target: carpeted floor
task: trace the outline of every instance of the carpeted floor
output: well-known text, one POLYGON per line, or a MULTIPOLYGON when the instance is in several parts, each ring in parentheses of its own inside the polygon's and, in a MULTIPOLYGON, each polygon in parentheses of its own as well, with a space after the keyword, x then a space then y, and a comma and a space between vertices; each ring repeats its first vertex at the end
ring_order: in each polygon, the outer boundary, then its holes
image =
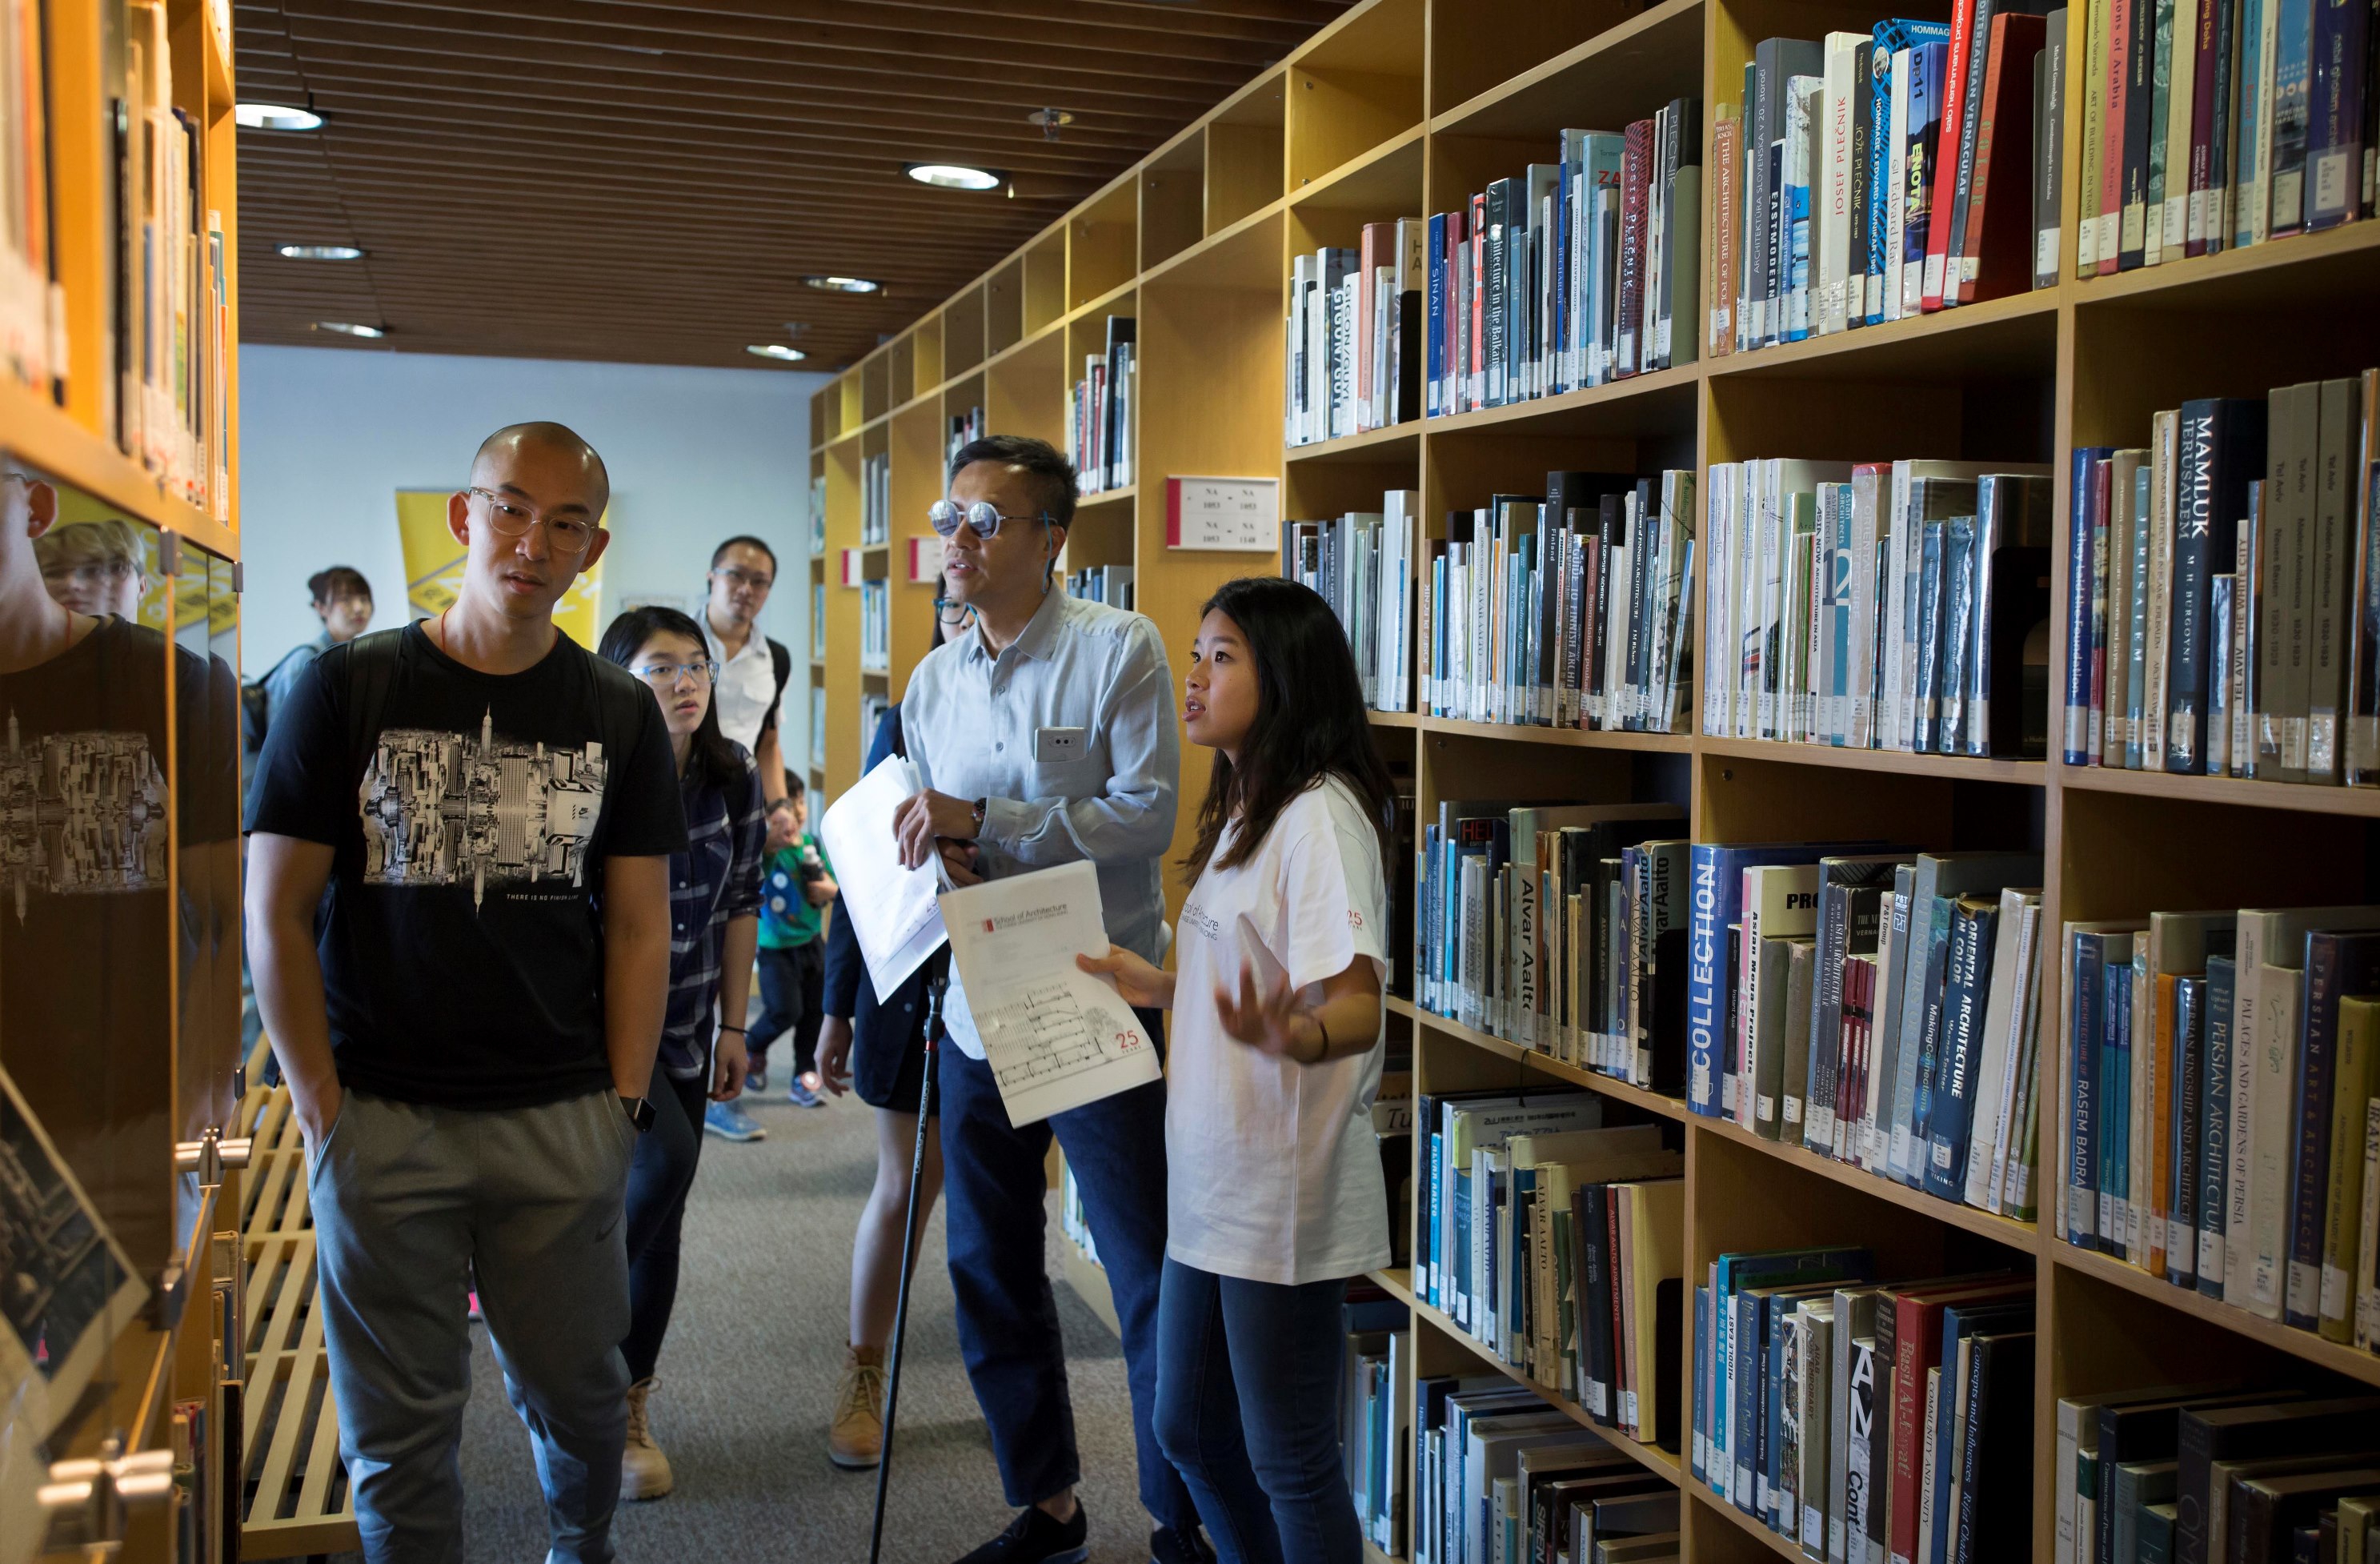
MULTIPOLYGON (((624 1506, 617 1534, 626 1564, 798 1559, 807 1564, 866 1560, 875 1476, 837 1471, 825 1457, 824 1428, 845 1340, 851 1234, 874 1177, 872 1111, 850 1097, 816 1111, 795 1109, 779 1096, 757 1108, 770 1138, 740 1146, 709 1138, 687 1218, 681 1289, 652 1405, 654 1434, 675 1469, 675 1493, 659 1501, 624 1506)), ((996 1534, 1008 1521, 987 1435, 959 1358, 940 1211, 929 1231, 915 1291, 883 1558, 903 1564, 946 1564, 996 1534)), ((1142 1564, 1149 1523, 1135 1499, 1129 1403, 1118 1343, 1062 1280, 1056 1282, 1091 1522, 1091 1564, 1142 1564)), ((542 1557, 546 1533, 527 1435, 506 1404, 483 1329, 475 1327, 474 1388, 463 1435, 467 1558, 474 1564, 521 1564, 542 1557)), ((1054 1194, 1050 1231, 1051 1277, 1061 1276, 1054 1194)))

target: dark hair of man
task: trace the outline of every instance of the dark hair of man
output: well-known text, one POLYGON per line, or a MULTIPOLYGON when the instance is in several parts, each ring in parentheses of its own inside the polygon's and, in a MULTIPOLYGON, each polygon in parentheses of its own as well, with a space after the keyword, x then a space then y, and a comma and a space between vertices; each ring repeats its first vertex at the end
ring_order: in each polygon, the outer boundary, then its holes
POLYGON ((779 568, 778 559, 771 546, 757 536, 739 535, 724 540, 715 550, 710 561, 710 569, 718 568, 729 551, 740 545, 757 550, 768 557, 772 576, 779 568))
POLYGON ((1253 858, 1282 810, 1308 789, 1336 775, 1353 790, 1379 837, 1384 865, 1390 859, 1391 784, 1374 743, 1354 657, 1337 617, 1318 592, 1281 576, 1248 576, 1226 582, 1202 606, 1200 617, 1219 610, 1234 623, 1255 662, 1258 695, 1257 716, 1240 749, 1238 765, 1219 749, 1196 823, 1196 838, 1181 866, 1194 877, 1213 856, 1226 825, 1236 816, 1241 826, 1229 851, 1213 866, 1220 870, 1239 867, 1253 858))
MULTIPOLYGON (((667 607, 650 605, 625 610, 606 628, 599 643, 598 655, 631 671, 639 652, 656 635, 674 635, 701 648, 708 646, 698 624, 683 612, 667 607)), ((741 748, 725 736, 720 725, 715 687, 689 747, 688 781, 725 791, 739 782, 751 766, 741 748)))
POLYGON ((1046 442, 1029 436, 991 435, 968 443, 952 456, 946 475, 953 479, 972 464, 988 462, 1020 470, 1032 479, 1052 527, 1070 528, 1076 503, 1077 472, 1065 455, 1046 442))
POLYGON ((577 432, 557 421, 535 420, 505 426, 488 436, 478 449, 472 464, 473 473, 503 443, 544 445, 590 467, 596 484, 591 505, 594 520, 600 523, 609 502, 608 470, 597 451, 577 432))
POLYGON ((319 572, 310 577, 308 584, 313 604, 318 608, 325 607, 335 600, 358 597, 369 600, 373 596, 368 581, 358 570, 342 565, 334 565, 319 572))

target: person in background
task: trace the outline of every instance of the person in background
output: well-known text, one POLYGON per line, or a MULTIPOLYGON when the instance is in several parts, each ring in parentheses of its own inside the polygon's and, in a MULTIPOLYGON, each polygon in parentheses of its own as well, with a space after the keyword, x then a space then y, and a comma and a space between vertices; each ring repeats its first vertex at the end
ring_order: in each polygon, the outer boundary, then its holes
MULTIPOLYGON (((947 494, 928 517, 942 539, 948 596, 978 615, 971 631, 926 653, 904 695, 904 735, 921 789, 898 806, 893 822, 902 860, 914 867, 939 853, 959 884, 1077 862, 1094 864, 1110 939, 1153 959, 1162 941, 1162 861, 1175 825, 1180 746, 1163 647, 1154 623, 1139 614, 1067 597, 1053 575, 1075 508, 1075 472, 1064 455, 1038 439, 999 435, 965 444, 949 461, 947 494)), ((1062 1342, 1045 1257, 1045 1158, 1054 1135, 1074 1172, 1118 1313, 1135 1426, 1139 1499, 1155 1523, 1148 1552, 1160 1564, 1208 1559, 1192 1499, 1151 1434, 1156 1373, 1156 1300, 1165 1240, 1164 1084, 1159 1080, 1022 1126, 1011 1121, 958 977, 944 995, 948 1049, 938 1056, 949 1257, 963 1357, 990 1430, 1006 1499, 1019 1510, 1006 1532, 966 1555, 965 1564, 1055 1564, 1086 1557, 1087 1529, 1062 1342)), ((1162 1019, 1150 1011, 1142 1023, 1161 1050, 1162 1019)))
POLYGON ((298 677, 315 658, 334 646, 346 644, 369 629, 374 613, 374 600, 367 578, 358 571, 346 565, 334 565, 315 574, 308 582, 313 609, 323 628, 319 636, 290 650, 263 678, 270 701, 276 706, 286 700, 298 677))
POLYGON ((559 633, 553 606, 604 552, 608 478, 597 453, 566 427, 544 422, 507 426, 483 442, 446 517, 467 557, 455 602, 437 618, 336 647, 315 661, 270 729, 249 823, 247 940, 265 1028, 285 1072, 306 1148, 317 1246, 317 1298, 362 1548, 370 1564, 461 1558, 464 1499, 457 1454, 471 1372, 466 1291, 475 1285, 512 1403, 531 1435, 547 1510, 551 1564, 609 1564, 626 1428, 629 1290, 624 1210, 632 1152, 659 1112, 647 1097, 667 1009, 672 963, 670 861, 687 843, 669 733, 650 688, 559 633), (483 781, 467 799, 443 784, 465 770, 483 781), (318 941, 315 920, 328 887, 328 924, 318 941))
MULTIPOLYGON (((752 754, 770 815, 767 845, 772 850, 788 844, 795 834, 780 734, 781 709, 794 663, 788 648, 759 633, 757 621, 772 590, 777 570, 776 555, 767 543, 755 536, 738 535, 716 546, 707 578, 707 595, 701 622, 709 655, 722 666, 713 697, 724 734, 752 754)), ((766 1089, 766 1074, 756 1073, 748 1085, 756 1092, 766 1089)))
POLYGON ((1128 1002, 1172 1011, 1167 1103, 1168 1234, 1159 1325, 1158 1439, 1182 1473, 1225 1564, 1358 1564, 1363 1548, 1340 1448, 1344 1280, 1390 1263, 1386 1186, 1370 1116, 1382 1076, 1390 782, 1371 738, 1357 671, 1338 619, 1318 593, 1276 576, 1226 582, 1207 602, 1184 686, 1186 735, 1216 755, 1185 869, 1196 877, 1182 910, 1172 974, 1122 945, 1078 964, 1113 977, 1128 1002))
MULTIPOLYGON (((792 843, 771 851, 765 868, 759 936, 761 1011, 747 1037, 751 1079, 764 1079, 766 1053, 777 1037, 791 1032, 794 1059, 787 1099, 799 1108, 823 1108, 815 1061, 824 971, 824 920, 840 891, 820 844, 808 827, 808 799, 798 776, 789 778, 791 818, 796 834, 792 843)), ((707 1132, 736 1143, 764 1138, 765 1131, 733 1099, 711 1102, 703 1121, 707 1132)))
MULTIPOLYGON (((901 1245, 909 1204, 924 1073, 927 969, 920 968, 885 1002, 876 1000, 849 917, 836 917, 828 934, 819 1066, 826 1089, 838 1096, 852 1089, 876 1111, 877 1158, 874 1183, 855 1231, 846 1359, 830 1422, 829 1454, 832 1463, 848 1470, 869 1470, 881 1459, 884 1352, 892 1332, 900 1282, 901 1245)), ((920 1246, 941 1185, 942 1158, 939 1134, 929 1134, 918 1175, 917 1235, 920 1246)), ((862 772, 871 770, 892 754, 905 754, 900 707, 896 702, 879 721, 862 772)), ((971 611, 936 597, 937 646, 962 632, 971 621, 971 611)), ((936 1103, 927 1100, 923 1111, 933 1118, 936 1103)), ((915 1248, 905 1263, 916 1266, 915 1248)))
POLYGON ((57 526, 33 540, 34 552, 43 583, 53 599, 71 612, 100 617, 113 614, 137 624, 148 588, 146 556, 140 539, 129 522, 112 517, 57 526))
POLYGON ((599 654, 636 674, 659 699, 680 781, 688 846, 670 858, 673 923, 669 1002, 660 1045, 652 1129, 638 1142, 625 1195, 630 1315, 622 1349, 630 1380, 621 1497, 632 1501, 662 1497, 674 1487, 671 1464, 650 1433, 650 1397, 658 1385, 654 1371, 677 1291, 682 1219, 699 1161, 705 1108, 728 1105, 741 1089, 746 1060, 744 1027, 716 1019, 745 1014, 759 913, 764 817, 759 782, 747 752, 722 734, 710 692, 716 673, 697 623, 676 610, 650 606, 625 612, 605 630, 599 654))

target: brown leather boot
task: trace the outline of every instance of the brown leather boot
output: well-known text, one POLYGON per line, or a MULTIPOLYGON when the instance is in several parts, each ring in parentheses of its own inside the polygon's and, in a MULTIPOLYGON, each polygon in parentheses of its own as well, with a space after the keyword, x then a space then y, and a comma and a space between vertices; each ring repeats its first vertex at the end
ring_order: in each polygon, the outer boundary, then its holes
POLYGON ((829 1457, 836 1466, 849 1470, 870 1470, 880 1463, 883 1433, 882 1415, 885 1384, 882 1349, 868 1347, 849 1347, 829 1432, 829 1457))
POLYGON ((650 1376, 633 1385, 627 1393, 627 1432, 623 1461, 621 1497, 630 1501, 656 1499, 670 1493, 674 1485, 674 1476, 668 1460, 650 1436, 647 1400, 659 1382, 650 1376))

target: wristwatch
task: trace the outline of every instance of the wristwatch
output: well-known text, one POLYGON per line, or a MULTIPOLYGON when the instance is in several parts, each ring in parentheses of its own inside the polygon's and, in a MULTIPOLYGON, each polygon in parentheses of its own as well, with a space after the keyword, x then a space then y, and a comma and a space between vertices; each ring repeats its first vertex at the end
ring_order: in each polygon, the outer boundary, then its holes
POLYGON ((975 800, 972 805, 973 829, 979 835, 987 816, 988 806, 988 797, 975 800))
POLYGON ((655 1121, 656 1110, 650 1098, 647 1097, 631 1097, 622 1095, 618 1099, 625 1114, 640 1135, 650 1131, 655 1121))

